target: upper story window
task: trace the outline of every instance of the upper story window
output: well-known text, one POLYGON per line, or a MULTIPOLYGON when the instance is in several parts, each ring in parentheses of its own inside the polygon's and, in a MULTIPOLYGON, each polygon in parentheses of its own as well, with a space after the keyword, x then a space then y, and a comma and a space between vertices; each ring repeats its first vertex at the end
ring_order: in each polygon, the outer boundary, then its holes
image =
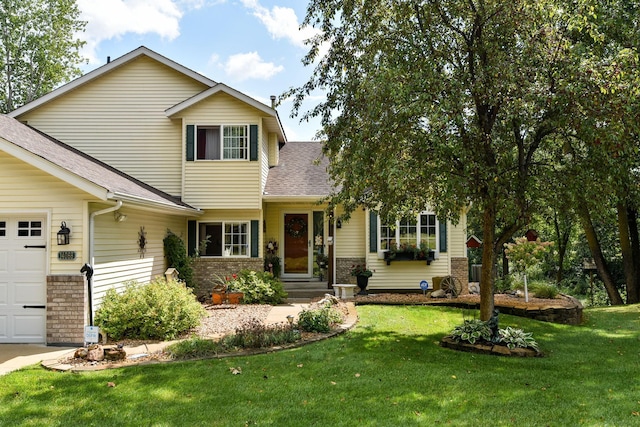
POLYGON ((196 134, 196 160, 244 160, 248 159, 249 139, 249 127, 246 125, 224 125, 220 126, 198 126, 196 134))
POLYGON ((415 218, 410 218, 404 219, 393 224, 388 224, 380 223, 378 249, 380 251, 385 251, 389 249, 391 244, 394 243, 400 246, 404 244, 418 246, 423 242, 430 248, 438 252, 438 246, 439 242, 438 233, 439 229, 436 217, 434 213, 423 212, 415 218))

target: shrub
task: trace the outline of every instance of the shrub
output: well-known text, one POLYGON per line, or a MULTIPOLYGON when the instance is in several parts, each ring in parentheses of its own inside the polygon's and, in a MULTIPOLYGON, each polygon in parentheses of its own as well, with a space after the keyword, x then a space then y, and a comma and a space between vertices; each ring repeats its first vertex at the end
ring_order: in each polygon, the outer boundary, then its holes
POLYGON ((558 296, 559 292, 558 288, 551 284, 540 282, 534 282, 530 287, 536 298, 554 299, 558 296))
POLYGON ((205 358, 224 352, 223 346, 221 342, 197 337, 192 337, 189 339, 177 342, 167 347, 166 352, 174 359, 182 359, 205 358))
POLYGON ((276 305, 281 303, 286 299, 287 295, 281 281, 273 276, 270 272, 258 272, 250 270, 243 270, 226 283, 229 290, 244 292, 243 303, 248 304, 267 304, 276 305))
POLYGON ((343 316, 340 311, 330 306, 324 306, 324 307, 306 310, 304 310, 299 314, 298 325, 300 329, 310 332, 320 332, 324 333, 330 331, 332 326, 343 321, 343 316))
POLYGON ((520 329, 516 329, 511 327, 507 327, 507 328, 499 330, 500 342, 506 345, 509 349, 520 348, 531 348, 538 351, 538 345, 536 341, 532 338, 532 333, 527 333, 520 329))
POLYGON ((206 313, 201 304, 197 302, 191 289, 178 282, 172 281, 168 282, 163 278, 159 278, 145 285, 139 285, 134 282, 128 283, 123 293, 119 294, 113 289, 108 290, 103 299, 101 307, 96 311, 95 322, 108 336, 116 340, 125 338, 134 339, 173 339, 185 332, 197 326, 206 313))
POLYGON ((238 328, 237 328, 234 334, 225 336, 222 341, 224 349, 243 348, 264 348, 294 342, 300 339, 300 335, 299 331, 292 328, 291 326, 282 324, 270 325, 266 325, 262 322, 255 319, 238 328))
POLYGON ((188 256, 186 248, 182 238, 181 238, 169 230, 167 230, 167 234, 163 240, 164 251, 168 267, 174 268, 178 271, 180 280, 183 280, 188 287, 193 288, 194 286, 194 277, 192 262, 193 264, 193 259, 188 256))
POLYGON ((465 341, 474 344, 477 340, 491 341, 492 336, 492 332, 487 322, 482 321, 478 319, 474 319, 470 320, 465 320, 463 324, 454 328, 451 334, 452 338, 457 341, 465 341))

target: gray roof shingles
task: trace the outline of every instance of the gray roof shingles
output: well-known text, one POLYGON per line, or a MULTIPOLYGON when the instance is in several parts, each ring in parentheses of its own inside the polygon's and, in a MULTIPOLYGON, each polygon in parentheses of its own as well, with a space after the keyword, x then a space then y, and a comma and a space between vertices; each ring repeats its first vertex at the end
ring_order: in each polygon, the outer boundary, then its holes
POLYGON ((0 137, 90 182, 111 192, 142 199, 176 208, 195 209, 176 198, 144 183, 82 152, 5 115, 0 115, 0 137))
POLYGON ((328 159, 322 155, 322 142, 288 142, 280 149, 278 166, 272 167, 269 172, 264 195, 271 196, 315 196, 322 197, 331 193, 333 187, 327 171, 328 159), (319 163, 315 164, 316 159, 320 159, 319 163))

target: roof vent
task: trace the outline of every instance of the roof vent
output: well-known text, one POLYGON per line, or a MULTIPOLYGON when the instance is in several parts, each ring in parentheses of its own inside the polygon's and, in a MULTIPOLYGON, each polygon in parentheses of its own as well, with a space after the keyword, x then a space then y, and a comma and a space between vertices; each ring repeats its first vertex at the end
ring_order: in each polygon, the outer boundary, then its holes
POLYGON ((271 101, 271 108, 274 108, 275 110, 276 104, 276 99, 277 99, 275 95, 271 95, 270 97, 271 101))
POLYGON ((110 56, 107 56, 107 63, 108 65, 111 61, 111 60, 110 56))

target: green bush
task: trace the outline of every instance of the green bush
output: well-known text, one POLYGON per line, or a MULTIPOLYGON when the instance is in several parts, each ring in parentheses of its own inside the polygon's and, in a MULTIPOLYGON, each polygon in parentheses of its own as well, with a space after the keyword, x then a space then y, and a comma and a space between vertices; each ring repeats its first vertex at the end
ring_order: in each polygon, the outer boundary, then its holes
POLYGON ((294 342, 300 340, 300 332, 287 325, 280 324, 270 325, 266 325, 262 322, 255 319, 236 329, 234 334, 225 336, 222 341, 224 349, 245 348, 264 348, 294 342))
POLYGON ((554 285, 548 283, 540 282, 533 282, 530 287, 531 292, 538 298, 550 299, 554 299, 558 296, 559 292, 558 288, 554 285))
POLYGON ((170 355, 172 359, 185 359, 204 358, 214 356, 225 351, 224 350, 222 343, 218 341, 202 338, 194 336, 189 339, 177 342, 167 347, 166 352, 170 355))
POLYGON ((507 328, 499 330, 500 342, 506 345, 509 349, 520 348, 531 348, 538 351, 538 345, 536 341, 532 338, 532 333, 527 333, 520 329, 513 328, 508 326, 507 328))
POLYGON ((207 313, 196 299, 191 289, 186 287, 182 283, 173 281, 168 282, 163 278, 159 278, 146 285, 139 285, 134 282, 128 283, 124 291, 120 294, 111 288, 104 296, 101 306, 96 313, 95 322, 109 337, 117 340, 126 338, 131 339, 173 339, 185 332, 199 325, 201 319, 207 313))
POLYGON ((492 336, 492 332, 487 322, 482 321, 478 319, 474 319, 470 320, 465 320, 463 324, 454 328, 451 334, 452 338, 457 341, 464 341, 473 344, 478 340, 491 341, 492 336))
POLYGON ((193 288, 194 286, 193 259, 189 257, 183 240, 178 236, 169 230, 167 230, 167 234, 163 240, 164 251, 168 267, 175 268, 178 272, 180 280, 183 280, 188 287, 193 288))
POLYGON ((287 295, 281 281, 273 276, 270 272, 258 272, 250 270, 244 270, 227 282, 228 290, 244 292, 243 303, 248 304, 267 304, 276 305, 281 303, 286 299, 287 295))
POLYGON ((326 306, 319 308, 304 310, 299 314, 298 325, 299 328, 305 331, 312 332, 319 332, 323 333, 330 332, 332 326, 343 321, 343 316, 340 311, 330 306, 326 306))

